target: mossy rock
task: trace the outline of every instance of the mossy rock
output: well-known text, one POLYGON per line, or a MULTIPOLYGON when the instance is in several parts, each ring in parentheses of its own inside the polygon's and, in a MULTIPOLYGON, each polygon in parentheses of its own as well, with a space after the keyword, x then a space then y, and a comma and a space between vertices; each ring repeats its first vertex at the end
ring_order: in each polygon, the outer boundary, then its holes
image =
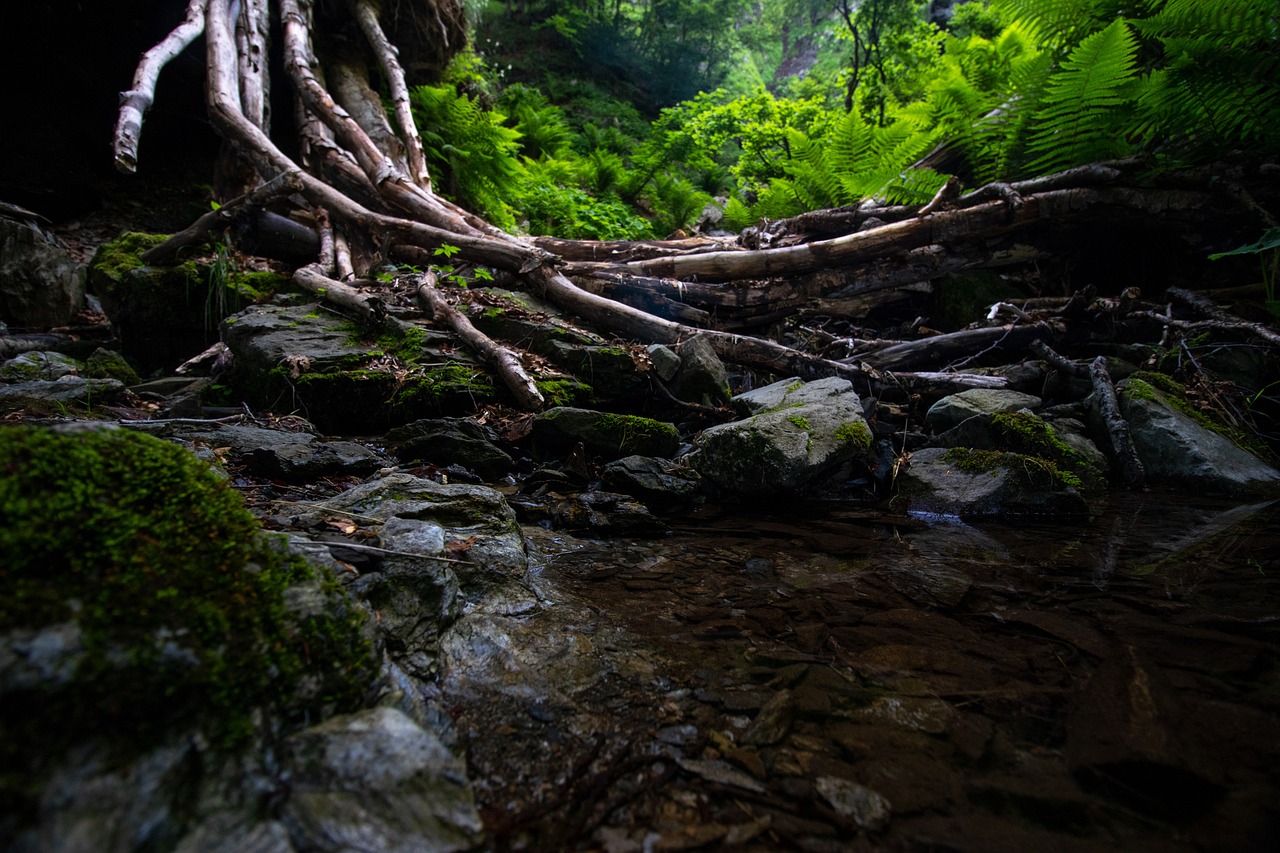
MULTIPOLYGON (((201 728, 215 746, 234 746, 253 732, 253 712, 262 708, 283 727, 361 707, 378 671, 368 612, 347 595, 331 575, 288 553, 280 537, 266 537, 235 491, 196 456, 174 444, 120 429, 97 429, 63 433, 27 427, 0 428, 0 508, 7 523, 0 527, 0 586, 0 640, 11 649, 61 638, 54 664, 35 668, 33 659, 9 655, 0 678, 0 765, 30 769, 81 738, 107 735, 125 745, 146 746, 166 731, 201 728)), ((0 779, 0 800, 12 800, 14 777, 0 779)))
POLYGON ((990 452, 1015 454, 1036 459, 1043 463, 1043 469, 1051 472, 1065 484, 1086 491, 1098 491, 1107 487, 1105 472, 1097 468, 1064 441, 1049 423, 1037 415, 1027 411, 1007 411, 970 417, 938 437, 933 446, 956 449, 980 454, 990 452))
POLYGON ((580 442, 590 453, 611 459, 632 455, 641 455, 671 458, 680 446, 678 432, 672 424, 643 417, 567 407, 557 407, 538 415, 533 424, 533 433, 538 451, 552 455, 569 453, 580 442))
POLYGON ((218 341, 218 323, 227 316, 264 299, 289 284, 284 277, 272 272, 238 272, 227 265, 190 260, 171 266, 152 266, 142 262, 141 255, 166 240, 167 236, 129 232, 99 247, 89 265, 89 288, 97 294, 120 339, 123 352, 144 372, 174 367, 218 341))
POLYGON ((116 379, 127 386, 140 384, 140 378, 134 369, 120 353, 104 348, 98 348, 86 360, 83 375, 92 378, 116 379))
POLYGON ((391 324, 370 334, 312 304, 292 307, 255 306, 223 321, 224 338, 236 359, 228 384, 254 406, 275 411, 302 411, 321 431, 337 434, 369 434, 420 419, 463 414, 497 397, 494 381, 487 371, 457 351, 445 352, 446 337, 417 325, 391 324))

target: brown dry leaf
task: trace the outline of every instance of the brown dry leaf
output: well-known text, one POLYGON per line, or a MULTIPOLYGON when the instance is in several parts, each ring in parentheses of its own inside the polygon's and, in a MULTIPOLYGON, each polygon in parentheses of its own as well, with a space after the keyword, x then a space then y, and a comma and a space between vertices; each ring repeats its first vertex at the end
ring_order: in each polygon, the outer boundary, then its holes
POLYGON ((469 551, 476 542, 476 536, 471 536, 464 540, 453 540, 446 543, 445 548, 446 553, 453 554, 460 554, 469 551))
POLYGON ((345 535, 353 535, 359 528, 355 523, 346 519, 326 519, 325 523, 337 529, 345 535))

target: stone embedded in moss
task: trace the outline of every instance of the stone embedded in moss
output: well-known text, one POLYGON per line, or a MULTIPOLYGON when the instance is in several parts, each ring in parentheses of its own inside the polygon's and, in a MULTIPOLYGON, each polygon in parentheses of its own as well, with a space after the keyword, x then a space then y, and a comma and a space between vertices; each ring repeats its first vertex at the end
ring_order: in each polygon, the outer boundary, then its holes
POLYGON ((0 510, 7 522, 0 528, 0 586, 0 632, 35 631, 74 622, 84 641, 70 682, 28 686, 27 701, 8 695, 0 705, 0 727, 7 731, 43 732, 61 743, 102 729, 151 736, 168 726, 198 723, 221 744, 246 735, 252 709, 272 706, 277 717, 320 715, 358 707, 377 671, 365 613, 329 578, 266 539, 237 493, 187 450, 147 436, 115 429, 65 434, 25 427, 0 428, 0 510), (308 587, 323 606, 296 613, 289 608, 287 591, 308 587))

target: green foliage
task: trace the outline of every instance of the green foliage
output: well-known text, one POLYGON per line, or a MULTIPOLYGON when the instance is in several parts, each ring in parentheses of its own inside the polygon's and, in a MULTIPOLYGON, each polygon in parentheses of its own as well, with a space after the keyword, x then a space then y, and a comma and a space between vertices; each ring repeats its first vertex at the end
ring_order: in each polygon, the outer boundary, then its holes
POLYGON ((418 86, 410 94, 415 118, 422 136, 429 168, 440 189, 446 194, 506 229, 516 224, 510 202, 514 196, 524 174, 518 157, 520 132, 504 125, 504 115, 483 108, 478 99, 459 93, 453 86, 418 86))
POLYGON ((71 680, 34 719, 21 701, 8 701, 0 719, 8 751, 21 748, 13 727, 32 733, 53 726, 58 740, 106 730, 154 738, 166 725, 199 722, 222 743, 246 735, 252 709, 271 705, 284 718, 357 708, 376 671, 363 615, 330 580, 268 541, 238 495, 206 465, 178 446, 122 429, 67 435, 26 427, 0 429, 0 508, 7 522, 0 529, 1 631, 73 621, 81 632, 83 649, 71 680), (309 616, 288 612, 284 590, 299 583, 327 587, 326 608, 309 616))
POLYGON ((1137 44, 1127 23, 1117 19, 1104 29, 1083 39, 1047 83, 1040 106, 1032 120, 1033 127, 1028 144, 1029 170, 1038 173, 1045 173, 1088 162, 1112 158, 1126 153, 1128 146, 1123 134, 1127 113, 1123 108, 1131 103, 1134 80, 1134 60, 1137 44))
POLYGON ((1211 260, 1217 260, 1224 257, 1238 255, 1258 255, 1261 265, 1261 273, 1266 299, 1266 307, 1272 314, 1280 316, 1280 301, 1277 301, 1277 284, 1280 279, 1280 227, 1273 227, 1264 232, 1261 238, 1253 243, 1245 245, 1229 251, 1209 255, 1211 260))

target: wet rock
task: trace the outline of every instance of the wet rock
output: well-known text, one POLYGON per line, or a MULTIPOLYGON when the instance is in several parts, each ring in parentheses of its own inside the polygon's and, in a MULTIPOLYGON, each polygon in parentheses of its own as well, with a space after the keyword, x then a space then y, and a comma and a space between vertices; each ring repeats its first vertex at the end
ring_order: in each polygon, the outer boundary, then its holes
POLYGON ((1201 746, 1202 732, 1187 724, 1187 715, 1178 695, 1158 669, 1146 662, 1131 645, 1101 663, 1078 699, 1067 724, 1067 766, 1078 777, 1105 788, 1143 811, 1173 815, 1183 810, 1205 807, 1210 794, 1223 782, 1222 769, 1201 746))
POLYGON ((350 476, 366 476, 392 463, 388 458, 356 442, 341 440, 323 440, 312 434, 229 424, 200 425, 178 424, 159 424, 152 428, 140 423, 136 428, 154 435, 186 441, 199 441, 216 448, 230 448, 230 452, 257 474, 290 482, 311 482, 323 477, 350 476))
POLYGON ((1178 409, 1167 395, 1146 382, 1131 378, 1117 385, 1121 412, 1129 423, 1135 449, 1143 464, 1149 483, 1193 490, 1202 493, 1232 495, 1280 495, 1280 472, 1178 409))
POLYGON ((33 224, 0 217, 0 320, 14 327, 40 330, 66 325, 83 304, 86 284, 86 268, 74 260, 69 253, 33 224))
MULTIPOLYGON (((413 526, 442 528, 447 550, 453 542, 449 556, 464 562, 451 564, 464 593, 471 595, 492 591, 524 575, 528 569, 528 558, 523 537, 514 514, 500 493, 487 487, 465 484, 444 484, 402 473, 397 473, 353 488, 323 502, 323 507, 301 511, 297 522, 319 526, 335 510, 375 519, 385 524, 400 519, 392 528, 392 535, 411 537, 413 526)), ((404 558, 413 564, 425 567, 433 561, 404 558)), ((396 558, 392 554, 388 559, 396 566, 396 558)))
POLYGON ((797 380, 785 380, 739 396, 733 399, 734 410, 750 415, 744 419, 705 430, 690 461, 702 476, 729 492, 750 497, 803 492, 858 464, 865 469, 871 462, 871 432, 866 423, 860 399, 849 381, 835 377, 807 383, 797 380))
POLYGON ((700 493, 701 477, 694 469, 669 459, 655 457, 632 455, 614 461, 606 465, 602 471, 602 478, 607 487, 637 497, 646 504, 657 509, 668 509, 688 504, 700 493))
POLYGON ((679 758, 676 763, 683 769, 708 781, 718 784, 726 785, 761 794, 765 792, 764 786, 755 779, 723 761, 717 760, 700 760, 679 758))
POLYGON ((877 792, 860 784, 836 777, 824 776, 815 780, 815 788, 832 807, 843 816, 852 820, 859 826, 869 831, 877 832, 886 828, 891 817, 891 807, 888 801, 877 792))
POLYGON ((1065 519, 1087 517, 1088 506, 1076 489, 1062 480, 1055 469, 1046 468, 1038 459, 1017 454, 1004 454, 963 449, 926 448, 913 453, 909 468, 898 474, 899 494, 893 503, 896 509, 914 513, 929 513, 963 518, 992 517, 1014 518, 1030 516, 1065 519), (974 458, 977 453, 990 454, 974 458))
POLYGON ((795 714, 793 697, 790 691, 784 690, 777 693, 767 701, 740 739, 741 743, 754 746, 764 746, 778 743, 784 739, 790 730, 795 714))
POLYGON ((0 365, 0 380, 7 382, 20 382, 34 380, 53 381, 69 375, 78 375, 81 369, 80 365, 75 359, 57 352, 27 352, 13 358, 0 365))
POLYGON ((415 853, 469 850, 481 841, 483 827, 475 807, 463 760, 450 753, 434 735, 397 710, 383 707, 336 718, 289 737, 281 757, 291 776, 292 792, 280 815, 296 848, 333 853, 364 851, 383 853, 415 853))
POLYGON ((943 700, 904 696, 880 697, 865 708, 859 710, 857 716, 884 721, 901 727, 934 735, 946 734, 958 717, 952 706, 943 700))
POLYGON ((442 468, 454 463, 474 471, 486 480, 497 480, 510 471, 514 463, 509 455, 496 446, 497 436, 491 429, 466 418, 422 419, 393 430, 387 434, 387 442, 394 447, 398 457, 404 464, 429 463, 442 468))
POLYGON ((295 853, 296 848, 291 844, 287 828, 283 823, 274 820, 256 823, 231 819, 210 819, 182 838, 174 849, 174 853, 295 853))
POLYGON ((976 415, 1018 411, 1022 409, 1036 409, 1042 404, 1041 398, 1022 392, 998 389, 971 389, 944 397, 931 406, 926 415, 926 428, 935 433, 947 430, 976 415))
POLYGON ((681 358, 674 351, 662 344, 651 344, 645 350, 652 363, 655 371, 664 382, 670 382, 675 379, 681 368, 681 358))
POLYGON ((67 407, 85 408, 114 402, 125 387, 120 381, 108 379, 91 379, 68 375, 56 380, 35 380, 0 386, 0 411, 9 411, 19 408, 29 408, 52 413, 60 412, 67 407))
POLYGON ((679 343, 676 351, 680 360, 681 368, 675 392, 682 400, 709 405, 716 405, 728 402, 731 395, 725 368, 708 339, 700 334, 679 343))
POLYGON ((590 454, 604 456, 611 459, 631 455, 669 457, 674 455, 679 445, 678 433, 672 424, 636 416, 615 414, 585 409, 557 407, 537 415, 533 424, 533 435, 539 452, 550 454, 566 454, 581 442, 590 454))
MULTIPOLYGON (((567 511, 557 514, 558 527, 586 529, 601 535, 626 536, 643 536, 665 531, 667 527, 642 504, 625 495, 601 491, 578 494, 573 501, 582 508, 581 512, 567 511)), ((567 501, 562 504, 562 508, 570 505, 567 501)))
POLYGON ((918 604, 951 608, 959 604, 972 586, 973 578, 963 572, 943 565, 932 564, 887 566, 880 572, 894 589, 918 604))
POLYGON ((388 654, 410 675, 427 680, 435 674, 440 634, 458 617, 461 609, 458 580, 449 563, 431 559, 444 555, 444 530, 438 526, 420 521, 392 517, 382 527, 382 548, 401 553, 385 555, 381 571, 363 575, 351 585, 352 591, 364 598, 376 614, 379 631, 384 635, 388 654), (420 555, 425 559, 413 558, 409 554, 420 555))

